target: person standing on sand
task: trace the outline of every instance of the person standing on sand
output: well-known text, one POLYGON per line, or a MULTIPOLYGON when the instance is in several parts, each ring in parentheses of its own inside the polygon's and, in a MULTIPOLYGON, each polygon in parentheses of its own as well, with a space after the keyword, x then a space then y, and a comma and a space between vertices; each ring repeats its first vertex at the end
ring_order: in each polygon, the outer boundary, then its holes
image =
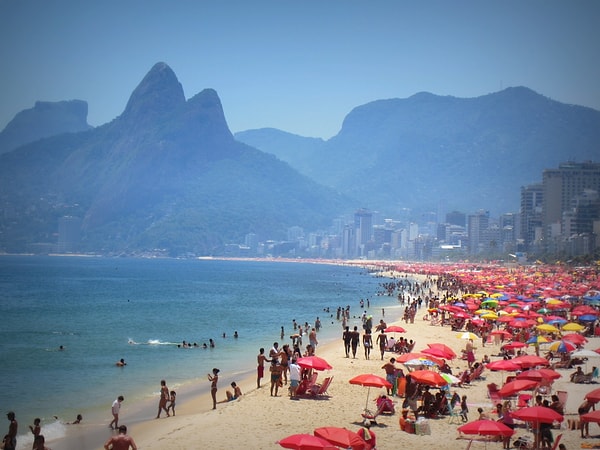
POLYGON ((16 438, 18 430, 18 423, 16 420, 14 412, 11 411, 7 413, 7 417, 10 423, 8 433, 5 438, 6 442, 3 450, 16 450, 17 439, 16 438))
POLYGON ((376 342, 378 343, 380 351, 382 361, 384 358, 385 351, 387 347, 387 336, 384 331, 384 329, 381 329, 380 333, 377 337, 376 342))
POLYGON ((309 335, 309 342, 312 346, 315 352, 318 344, 317 336, 317 332, 315 328, 313 327, 310 332, 309 335))
POLYGON ((218 374, 221 371, 217 368, 213 368, 212 373, 214 374, 207 374, 208 379, 211 383, 211 395, 213 402, 213 410, 216 409, 217 400, 216 399, 217 392, 218 374))
POLYGON ((352 335, 350 331, 348 326, 346 326, 344 330, 342 338, 344 343, 346 358, 350 358, 349 357, 351 346, 352 335))
POLYGON ((118 429, 119 425, 118 424, 119 419, 119 415, 121 404, 124 400, 124 397, 121 395, 112 403, 111 412, 113 416, 113 419, 109 425, 109 428, 114 429, 118 429), (114 428, 113 426, 114 423, 114 428))
POLYGON ((161 412, 164 410, 168 417, 170 417, 167 407, 167 403, 169 399, 169 390, 166 384, 166 380, 161 380, 160 396, 157 415, 156 418, 160 418, 161 412))
POLYGON ((292 358, 288 368, 290 373, 290 399, 294 400, 297 398, 296 393, 301 380, 301 369, 297 362, 296 358, 292 358))
POLYGON ((271 374, 271 381, 270 392, 271 396, 278 397, 278 391, 281 381, 281 376, 282 368, 277 358, 273 358, 271 362, 270 370, 271 374))
POLYGON ((371 330, 366 329, 363 335, 363 345, 365 357, 366 361, 370 359, 370 352, 373 344, 372 341, 371 330))
POLYGON ((351 347, 354 360, 356 357, 356 353, 360 338, 360 334, 356 325, 354 328, 352 332, 351 333, 351 347))
POLYGON ((271 360, 267 359, 265 355, 264 354, 265 350, 264 348, 260 348, 259 350, 259 354, 257 356, 257 388, 261 387, 260 383, 262 378, 264 377, 264 363, 267 362, 271 362, 271 360))
POLYGON ((104 450, 129 450, 130 448, 133 450, 138 450, 135 441, 131 437, 127 435, 127 428, 125 425, 121 425, 118 430, 119 430, 119 434, 108 439, 104 445, 104 450))

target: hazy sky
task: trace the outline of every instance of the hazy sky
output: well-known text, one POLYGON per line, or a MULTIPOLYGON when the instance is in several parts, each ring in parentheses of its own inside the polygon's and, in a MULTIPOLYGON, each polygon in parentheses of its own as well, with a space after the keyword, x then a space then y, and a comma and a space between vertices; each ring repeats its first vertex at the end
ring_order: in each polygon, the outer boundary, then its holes
POLYGON ((329 138, 339 132, 344 116, 357 106, 381 98, 405 98, 421 91, 460 97, 475 97, 513 86, 526 86, 554 100, 600 109, 600 1, 558 0, 447 1, 360 0, 198 0, 188 1, 166 0, 0 0, 0 130, 21 110, 33 107, 35 100, 52 101, 82 99, 89 103, 88 122, 97 127, 121 114, 133 90, 156 62, 163 61, 175 71, 188 99, 205 88, 214 88, 219 94, 230 129, 234 132, 254 128, 273 127, 305 136, 329 138))

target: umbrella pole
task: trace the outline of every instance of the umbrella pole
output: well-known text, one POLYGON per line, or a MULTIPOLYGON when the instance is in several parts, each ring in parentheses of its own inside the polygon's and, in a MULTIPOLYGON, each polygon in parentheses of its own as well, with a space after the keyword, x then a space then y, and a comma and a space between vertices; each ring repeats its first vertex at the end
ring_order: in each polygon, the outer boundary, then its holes
POLYGON ((370 391, 370 387, 369 385, 368 390, 367 398, 365 406, 365 411, 368 410, 368 403, 370 391))

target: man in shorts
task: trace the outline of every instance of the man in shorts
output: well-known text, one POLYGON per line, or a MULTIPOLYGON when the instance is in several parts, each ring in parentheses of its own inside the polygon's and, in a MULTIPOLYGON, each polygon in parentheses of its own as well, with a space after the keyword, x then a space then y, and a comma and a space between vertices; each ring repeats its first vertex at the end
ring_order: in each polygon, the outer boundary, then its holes
POLYGON ((290 373, 290 399, 297 399, 296 392, 300 383, 301 377, 301 369, 297 362, 296 358, 293 358, 289 364, 288 368, 290 373))

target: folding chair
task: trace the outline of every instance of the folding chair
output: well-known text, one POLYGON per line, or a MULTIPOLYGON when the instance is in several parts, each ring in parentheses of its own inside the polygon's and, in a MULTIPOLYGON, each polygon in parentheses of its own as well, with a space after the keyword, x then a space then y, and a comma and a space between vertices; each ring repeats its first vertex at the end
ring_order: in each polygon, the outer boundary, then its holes
POLYGON ((448 403, 447 407, 448 407, 449 418, 449 422, 447 423, 453 423, 454 418, 456 418, 458 422, 456 423, 462 423, 462 418, 459 411, 453 407, 452 407, 451 403, 448 403))

